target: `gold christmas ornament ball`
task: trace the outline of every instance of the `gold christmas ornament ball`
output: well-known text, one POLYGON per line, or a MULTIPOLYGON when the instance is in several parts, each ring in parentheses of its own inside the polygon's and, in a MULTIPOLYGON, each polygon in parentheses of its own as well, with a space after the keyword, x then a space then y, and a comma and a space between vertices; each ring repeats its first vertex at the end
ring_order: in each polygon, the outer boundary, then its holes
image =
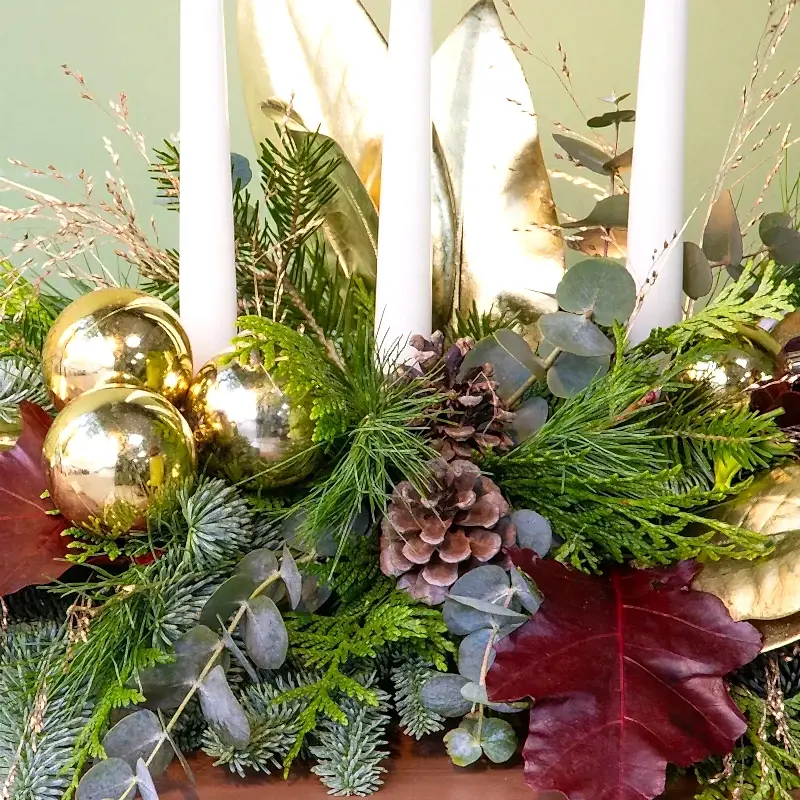
POLYGON ((141 291, 127 288, 110 288, 96 290, 79 298, 69 305, 55 321, 46 339, 43 350, 43 367, 45 383, 53 396, 54 403, 59 409, 83 393, 101 386, 116 384, 127 384, 158 393, 177 406, 182 402, 191 380, 192 361, 189 341, 175 312, 163 302, 141 291))
POLYGON ((745 391, 762 380, 772 377, 775 371, 775 363, 772 357, 766 353, 753 347, 739 346, 731 346, 718 355, 703 358, 687 369, 681 378, 687 382, 705 385, 714 396, 721 400, 727 400, 733 403, 745 400, 745 391))
POLYGON ((800 337, 800 311, 793 311, 780 321, 771 332, 771 336, 777 343, 779 347, 783 348, 792 340, 800 337))
POLYGON ((148 506, 166 491, 192 476, 196 468, 196 454, 192 432, 179 412, 164 398, 154 393, 130 386, 110 386, 85 393, 67 405, 56 418, 45 439, 43 455, 48 484, 53 502, 63 515, 75 525, 121 533, 145 528, 148 506))
POLYGON ((255 487, 274 488, 298 483, 312 472, 318 461, 318 452, 312 440, 314 427, 308 406, 289 396, 279 381, 259 363, 242 363, 219 356, 204 366, 197 375, 187 394, 184 413, 194 434, 200 457, 208 470, 236 482, 250 480, 255 487))

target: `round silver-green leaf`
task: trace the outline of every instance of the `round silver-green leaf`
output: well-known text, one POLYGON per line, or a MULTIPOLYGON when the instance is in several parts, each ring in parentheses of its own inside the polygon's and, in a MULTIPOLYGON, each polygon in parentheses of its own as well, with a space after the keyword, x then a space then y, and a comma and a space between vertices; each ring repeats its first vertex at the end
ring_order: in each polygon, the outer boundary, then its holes
POLYGON ((563 134, 555 133, 552 137, 574 162, 600 175, 610 174, 606 166, 609 160, 609 154, 592 144, 563 134))
POLYGON ((502 329, 481 340, 468 352, 462 363, 459 373, 459 380, 463 380, 472 369, 479 368, 488 362, 493 368, 492 378, 497 382, 497 393, 503 401, 507 401, 534 376, 538 379, 544 377, 544 366, 524 338, 517 333, 508 329, 502 329))
MULTIPOLYGON (((501 602, 510 594, 510 581, 507 573, 503 568, 496 565, 484 565, 468 572, 453 585, 451 591, 463 597, 479 599, 491 602, 501 602)), ((443 619, 450 632, 456 635, 465 636, 475 631, 493 626, 494 617, 464 604, 448 598, 443 606, 443 619)))
POLYGON ((496 637, 495 631, 490 628, 485 628, 468 635, 461 642, 459 646, 458 659, 459 673, 470 681, 475 682, 480 682, 484 666, 488 670, 494 662, 496 655, 493 645, 496 637))
POLYGON ((598 202, 587 217, 577 221, 564 223, 561 227, 569 229, 600 227, 607 230, 612 228, 627 229, 628 222, 630 197, 627 193, 604 198, 598 202))
POLYGON ((578 314, 591 314, 594 321, 601 326, 611 326, 614 322, 623 323, 629 318, 635 307, 637 294, 635 281, 624 265, 617 261, 606 258, 594 258, 579 262, 568 270, 557 288, 557 299, 562 310, 578 314))
POLYGON ((723 265, 728 268, 740 266, 743 256, 743 240, 741 230, 731 192, 727 189, 720 196, 713 206, 703 235, 702 248, 709 261, 716 266, 723 265))
POLYGON ((595 380, 605 375, 610 367, 610 356, 587 357, 565 352, 561 354, 555 363, 548 371, 547 379, 548 387, 554 396, 567 399, 577 396, 595 380))
POLYGON ((75 800, 134 800, 136 793, 136 780, 133 769, 126 761, 116 758, 112 758, 100 762, 93 766, 82 778, 78 786, 75 800))
POLYGON ((614 345, 596 324, 582 316, 562 311, 541 316, 538 325, 542 337, 555 346, 575 355, 596 357, 606 355, 611 356, 615 350, 614 345))
POLYGON ((513 728, 507 721, 492 717, 484 719, 481 729, 481 738, 480 742, 481 748, 488 759, 494 763, 503 763, 512 758, 516 751, 517 745, 517 738, 513 728))
POLYGON ((515 410, 513 420, 509 425, 508 430, 515 444, 518 445, 537 434, 548 420, 549 408, 547 401, 540 397, 534 397, 527 400, 515 410))
POLYGON ((288 653, 288 635, 284 621, 275 603, 269 597, 259 596, 248 602, 247 608, 242 623, 243 637, 248 654, 254 663, 262 669, 279 669, 285 661, 288 653))
POLYGON ((533 550, 541 557, 545 557, 552 546, 553 536, 551 524, 544 516, 535 511, 527 509, 521 509, 511 513, 511 521, 517 530, 517 541, 520 548, 533 550))
POLYGON ((428 710, 448 718, 456 718, 461 717, 469 711, 472 704, 464 698, 461 692, 462 687, 468 683, 467 679, 460 675, 436 673, 428 678, 422 688, 420 696, 423 704, 428 710))
POLYGON ((225 672, 221 666, 216 666, 205 678, 198 688, 202 713, 210 726, 224 743, 230 747, 245 748, 250 740, 250 726, 244 711, 232 691, 226 679, 225 672))
POLYGON ((152 711, 144 709, 126 716, 110 729, 103 740, 103 747, 108 758, 117 758, 125 760, 133 769, 139 759, 149 760, 153 753, 157 750, 149 769, 157 776, 164 772, 172 760, 174 752, 165 735, 158 717, 152 711))
POLYGON ((697 245, 691 242, 684 242, 683 265, 683 285, 684 293, 692 299, 700 299, 710 293, 713 285, 713 274, 711 266, 702 249, 697 245))
POLYGON ((446 745, 447 752, 451 760, 456 766, 465 767, 474 763, 480 759, 482 753, 482 749, 479 742, 467 731, 461 728, 457 728, 447 733, 444 737, 444 741, 446 745))
POLYGON ((137 762, 136 767, 136 779, 139 792, 143 800, 160 800, 153 781, 153 777, 150 770, 144 760, 140 758, 137 762))

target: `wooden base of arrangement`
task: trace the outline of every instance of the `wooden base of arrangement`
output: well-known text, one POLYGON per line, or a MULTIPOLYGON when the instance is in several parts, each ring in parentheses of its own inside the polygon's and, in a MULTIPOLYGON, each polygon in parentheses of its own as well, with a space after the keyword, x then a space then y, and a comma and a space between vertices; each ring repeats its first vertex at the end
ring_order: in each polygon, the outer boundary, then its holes
MULTIPOLYGON (((443 749, 441 740, 430 739, 418 743, 401 736, 393 747, 384 784, 375 800, 564 800, 559 793, 535 794, 525 785, 521 762, 500 766, 482 764, 464 769, 453 766, 443 749)), ((192 786, 178 763, 174 762, 167 774, 158 784, 161 800, 261 800, 267 796, 271 800, 326 800, 330 797, 318 778, 301 767, 295 769, 289 781, 283 781, 280 776, 253 776, 244 781, 224 768, 215 767, 207 757, 199 756, 189 760, 196 784, 192 786)), ((694 794, 689 783, 674 786, 661 800, 692 800, 694 794)))

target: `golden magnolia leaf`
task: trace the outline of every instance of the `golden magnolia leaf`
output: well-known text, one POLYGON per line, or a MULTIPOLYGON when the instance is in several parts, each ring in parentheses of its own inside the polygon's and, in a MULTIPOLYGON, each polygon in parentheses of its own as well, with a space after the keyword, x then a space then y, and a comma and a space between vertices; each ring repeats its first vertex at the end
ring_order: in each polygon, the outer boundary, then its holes
MULTIPOLYGON (((707 563, 693 583, 693 588, 714 594, 722 600, 735 620, 780 620, 800 612, 800 464, 790 464, 775 468, 757 480, 736 499, 715 509, 711 516, 727 523, 752 530, 773 538, 776 547, 771 554, 753 561, 726 559, 707 563)), ((800 625, 797 630, 800 638, 800 625)))
POLYGON ((564 248, 540 142, 538 125, 527 81, 509 43, 493 0, 481 0, 468 12, 434 56, 432 84, 433 119, 443 147, 451 177, 456 204, 462 257, 458 304, 462 312, 475 304, 480 312, 523 304, 534 315, 548 305, 543 295, 554 293, 564 273, 564 248))
MULTIPOLYGON (((257 142, 273 134, 273 123, 263 114, 263 103, 278 100, 290 107, 305 127, 334 139, 365 186, 376 207, 379 199, 383 104, 387 102, 385 78, 387 58, 387 43, 358 0, 238 0, 239 55, 245 99, 252 132, 257 142)), ((435 136, 432 157, 432 222, 435 322, 441 325, 449 318, 456 282, 456 244, 452 193, 444 159, 435 136)), ((358 249, 359 262, 372 261, 372 269, 359 268, 363 277, 375 272, 374 253, 358 249)), ((340 241, 335 247, 355 252, 357 245, 351 243, 346 249, 340 241)))
POLYGON ((270 100, 261 105, 263 113, 274 124, 285 128, 296 139, 313 136, 331 143, 326 159, 336 159, 339 163, 331 177, 337 188, 337 194, 324 210, 323 232, 341 267, 348 276, 357 275, 363 278, 368 286, 374 287, 376 278, 378 222, 378 213, 365 185, 344 155, 337 142, 322 134, 309 131, 285 104, 277 100, 270 100))

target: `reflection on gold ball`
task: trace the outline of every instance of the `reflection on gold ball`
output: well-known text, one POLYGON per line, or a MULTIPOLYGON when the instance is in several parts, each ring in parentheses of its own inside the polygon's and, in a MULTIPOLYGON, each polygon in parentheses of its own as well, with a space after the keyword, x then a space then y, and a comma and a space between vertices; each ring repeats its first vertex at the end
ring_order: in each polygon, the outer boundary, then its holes
POLYGON ((99 289, 81 297, 69 305, 56 320, 47 337, 43 350, 43 366, 45 382, 52 394, 57 408, 62 408, 71 400, 85 392, 104 385, 129 384, 161 394, 175 405, 179 405, 186 394, 192 375, 191 348, 187 337, 175 313, 163 302, 138 290, 124 288, 99 289))
POLYGON ((704 384, 719 401, 737 402, 743 400, 746 390, 758 382, 772 376, 775 369, 775 363, 769 355, 755 348, 739 346, 732 346, 720 354, 702 359, 686 370, 683 378, 689 382, 704 384))
POLYGON ((290 485, 308 476, 317 462, 317 451, 312 443, 313 427, 308 407, 295 401, 261 364, 254 363, 243 365, 236 361, 225 363, 219 357, 205 365, 199 372, 189 390, 185 405, 185 415, 194 433, 201 457, 211 471, 221 474, 234 481, 252 479, 253 485, 268 488, 290 485))
POLYGON ((192 475, 196 467, 195 447, 191 431, 179 412, 164 398, 151 392, 128 386, 111 386, 85 393, 70 403, 57 417, 48 433, 44 445, 44 463, 51 495, 55 505, 73 524, 93 528, 98 527, 118 533, 145 527, 145 511, 154 498, 192 475))

